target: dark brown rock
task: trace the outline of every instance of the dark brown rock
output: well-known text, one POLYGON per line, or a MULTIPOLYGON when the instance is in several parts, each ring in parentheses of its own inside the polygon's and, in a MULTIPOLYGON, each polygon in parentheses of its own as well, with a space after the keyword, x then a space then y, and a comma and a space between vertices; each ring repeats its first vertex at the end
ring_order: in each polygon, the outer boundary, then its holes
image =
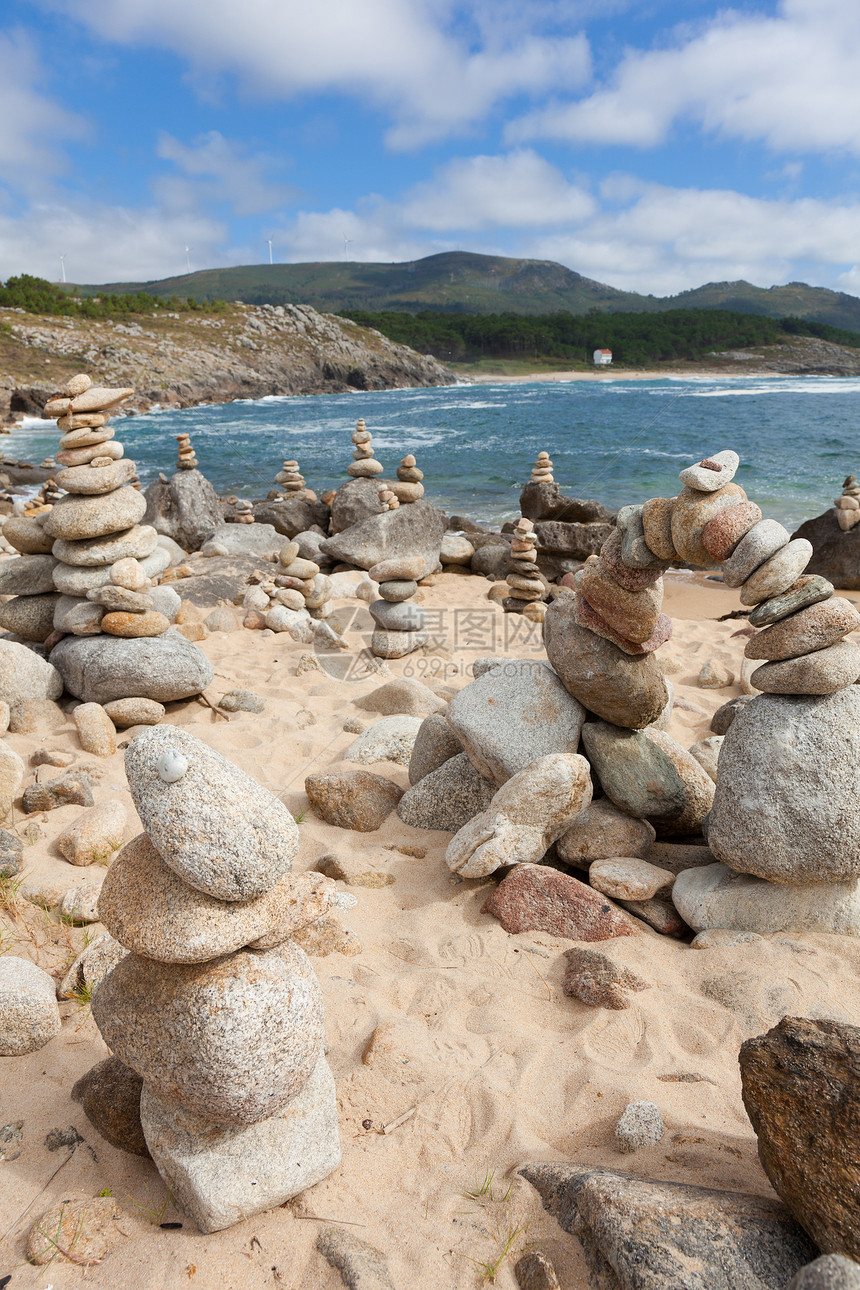
POLYGON ((72 1098, 81 1103, 88 1118, 97 1130, 112 1146, 135 1155, 149 1157, 150 1153, 144 1137, 140 1119, 140 1096, 143 1084, 142 1078, 116 1057, 111 1056, 96 1065, 78 1080, 72 1088, 72 1098))
POLYGON ((818 574, 830 581, 836 588, 847 590, 860 590, 860 524, 847 532, 840 530, 835 510, 831 508, 823 514, 802 524, 792 535, 792 539, 804 538, 812 544, 813 553, 805 570, 806 574, 818 574))
POLYGON ((839 1253, 860 1261, 860 1049, 860 1029, 834 1020, 785 1017, 774 1029, 743 1044, 739 1056, 744 1104, 758 1138, 759 1159, 775 1190, 823 1252, 839 1253))
POLYGON ((562 987, 565 994, 587 1005, 617 1010, 626 1009, 630 1004, 629 993, 641 991, 650 988, 649 983, 627 968, 616 965, 609 957, 596 951, 576 948, 564 952, 567 963, 562 987))
POLYGON ((333 771, 314 774, 307 777, 304 786, 312 806, 325 822, 339 827, 362 832, 376 831, 403 797, 403 791, 391 781, 368 771, 353 771, 333 771))
POLYGON ((528 482, 520 494, 520 505, 522 515, 536 522, 555 520, 561 520, 569 523, 588 524, 595 523, 614 524, 616 513, 592 498, 585 500, 565 496, 556 482, 528 482))
POLYGON ((513 933, 537 930, 578 941, 592 942, 636 934, 635 924, 609 899, 571 876, 541 865, 521 864, 512 870, 483 905, 483 911, 497 917, 506 931, 513 933))
POLYGON ((59 776, 45 782, 31 785, 24 791, 22 801, 25 814, 31 814, 69 805, 93 806, 94 802, 89 777, 85 772, 71 771, 63 775, 59 776))

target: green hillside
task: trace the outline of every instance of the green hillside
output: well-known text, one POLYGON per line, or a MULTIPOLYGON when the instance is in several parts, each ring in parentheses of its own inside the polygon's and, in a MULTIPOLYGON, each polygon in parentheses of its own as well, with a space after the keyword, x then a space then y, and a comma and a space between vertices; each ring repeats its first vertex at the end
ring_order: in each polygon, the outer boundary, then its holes
POLYGON ((745 282, 711 283, 672 297, 656 297, 621 291, 583 276, 555 262, 480 255, 466 252, 447 252, 400 264, 332 262, 243 266, 206 270, 152 282, 129 282, 69 287, 84 296, 146 292, 151 296, 280 304, 308 304, 324 312, 379 311, 543 315, 563 310, 579 316, 593 310, 613 312, 657 312, 680 309, 720 309, 778 318, 794 316, 860 332, 860 297, 798 283, 764 289, 745 282))

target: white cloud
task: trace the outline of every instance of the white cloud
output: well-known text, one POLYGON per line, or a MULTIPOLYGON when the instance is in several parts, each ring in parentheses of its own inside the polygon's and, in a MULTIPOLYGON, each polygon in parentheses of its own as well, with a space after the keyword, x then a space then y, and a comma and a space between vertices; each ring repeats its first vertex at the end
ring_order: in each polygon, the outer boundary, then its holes
POLYGON ((548 37, 521 30, 509 42, 484 40, 480 45, 446 30, 453 6, 426 0, 318 0, 313 4, 283 0, 175 0, 56 0, 56 4, 105 39, 133 45, 156 45, 170 49, 201 74, 237 73, 247 92, 285 97, 320 91, 353 95, 392 114, 395 123, 387 136, 392 147, 407 148, 467 127, 484 117, 496 103, 514 94, 543 95, 554 89, 584 84, 590 70, 588 43, 582 35, 554 34, 548 37))
POLYGON ((263 154, 248 156, 240 145, 226 139, 217 131, 211 131, 195 140, 192 145, 185 144, 168 134, 161 134, 156 155, 175 164, 182 176, 161 177, 154 186, 157 194, 169 209, 194 209, 204 202, 225 202, 236 215, 245 216, 268 211, 291 200, 296 191, 284 184, 271 180, 266 173, 281 166, 283 162, 263 154))
POLYGON ((13 31, 0 34, 0 172, 5 182, 14 181, 19 189, 32 193, 44 189, 47 179, 66 167, 57 145, 71 138, 80 138, 86 133, 86 125, 82 118, 66 110, 44 92, 45 76, 31 41, 23 32, 13 31))
POLYGON ((721 137, 763 142, 774 150, 795 153, 821 150, 860 153, 860 134, 856 128, 860 110, 860 9, 855 0, 783 0, 775 17, 726 10, 692 34, 685 28, 668 48, 626 51, 609 83, 577 102, 556 102, 510 124, 507 135, 513 143, 543 137, 578 142, 654 146, 665 141, 675 121, 696 119, 707 132, 721 137))

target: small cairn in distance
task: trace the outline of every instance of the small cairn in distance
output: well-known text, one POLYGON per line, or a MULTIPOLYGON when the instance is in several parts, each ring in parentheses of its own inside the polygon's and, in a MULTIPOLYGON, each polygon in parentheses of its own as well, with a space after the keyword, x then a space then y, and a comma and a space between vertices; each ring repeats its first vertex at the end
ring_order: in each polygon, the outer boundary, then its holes
POLYGON ((546 593, 545 583, 541 580, 536 560, 537 544, 533 522, 522 516, 515 526, 507 578, 508 596, 502 601, 505 612, 521 613, 534 621, 542 621, 546 611, 544 600, 546 593))
POLYGON ((248 499, 238 499, 235 505, 235 509, 233 519, 235 523, 248 524, 253 524, 255 520, 252 507, 252 502, 248 499))
POLYGON ((190 437, 187 433, 183 433, 176 436, 178 447, 178 453, 177 468, 184 470, 196 469, 199 463, 190 441, 190 437))
POLYGON ((282 468, 275 477, 275 484, 279 487, 268 494, 268 500, 283 500, 286 493, 286 500, 292 499, 317 500, 316 492, 306 486, 306 482, 300 471, 298 461, 294 459, 284 460, 282 468))
POLYGON ((385 487, 381 487, 378 491, 378 497, 382 511, 387 511, 399 509, 400 504, 400 500, 392 489, 385 487))
POLYGON ((531 473, 531 483, 554 483, 553 470, 553 463, 546 451, 539 452, 531 473))
POLYGON ((353 460, 347 468, 348 473, 354 477, 369 478, 383 473, 384 468, 381 463, 373 457, 372 437, 366 426, 364 419, 360 418, 356 424, 356 428, 351 438, 354 446, 353 460))
POLYGON ((843 483, 841 496, 834 500, 837 520, 842 531, 846 532, 851 530, 860 520, 860 488, 854 475, 848 475, 843 483))
POLYGON ((402 459, 400 466, 397 469, 397 482, 392 485, 392 489, 401 503, 410 503, 421 499, 424 495, 423 472, 417 467, 414 455, 409 454, 402 459))
POLYGON ((375 656, 387 659, 404 657, 425 644, 428 639, 425 614, 419 606, 410 604, 418 589, 417 581, 426 574, 426 562, 423 555, 387 558, 369 569, 369 579, 378 583, 381 599, 370 603, 369 610, 375 624, 370 649, 375 656))

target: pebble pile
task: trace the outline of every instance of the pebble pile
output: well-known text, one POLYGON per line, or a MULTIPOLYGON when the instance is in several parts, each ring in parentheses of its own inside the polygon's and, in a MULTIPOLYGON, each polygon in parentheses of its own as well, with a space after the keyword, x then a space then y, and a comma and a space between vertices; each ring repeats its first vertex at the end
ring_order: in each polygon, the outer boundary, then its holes
POLYGON ((98 904, 99 919, 127 953, 97 987, 92 1000, 93 1017, 112 1052, 108 1082, 127 1084, 132 1070, 141 1081, 140 1122, 148 1151, 176 1201, 204 1232, 215 1232, 280 1204, 326 1177, 340 1162, 334 1080, 324 1057, 322 991, 308 958, 290 938, 344 901, 323 875, 289 873, 299 843, 296 823, 280 801, 230 762, 181 728, 152 727, 134 738, 125 755, 129 788, 145 831, 124 847, 107 873, 98 904))
POLYGON ((833 500, 836 510, 837 520, 842 531, 850 531, 860 520, 860 486, 853 475, 848 475, 843 483, 841 496, 833 500))
POLYGON ((400 500, 391 488, 387 487, 381 487, 378 491, 378 498, 382 512, 399 509, 400 504, 400 500))
POLYGON ((397 469, 397 482, 391 486, 400 503, 410 503, 420 499, 424 496, 423 473, 417 466, 414 455, 409 454, 402 459, 400 466, 397 469))
POLYGON ((196 469, 199 463, 190 441, 190 436, 186 433, 181 433, 176 436, 178 451, 177 469, 188 470, 196 469))
POLYGON ((248 524, 253 524, 255 520, 252 507, 252 502, 248 499, 237 499, 234 510, 233 520, 235 523, 248 524))
MULTIPOLYGON (((294 459, 284 460, 282 468, 275 477, 275 482, 288 497, 301 497, 314 500, 316 496, 312 491, 306 487, 306 482, 300 471, 298 461, 294 459)), ((272 497, 280 496, 277 492, 270 495, 272 497)))
POLYGON ((329 614, 333 588, 331 578, 321 572, 319 565, 308 559, 300 558, 298 543, 288 541, 278 553, 279 572, 273 577, 249 586, 244 595, 243 606, 246 611, 245 625, 251 627, 264 625, 249 615, 261 614, 265 619, 265 625, 276 631, 286 630, 298 622, 289 615, 301 614, 304 618, 325 619, 329 614))
POLYGON ((505 612, 520 613, 537 621, 543 621, 545 610, 546 585, 541 578, 536 560, 537 552, 537 542, 532 521, 522 516, 515 526, 507 577, 508 596, 502 601, 505 612))
POLYGON ((354 446, 353 460, 347 468, 349 474, 354 477, 362 477, 369 478, 383 473, 383 465, 373 457, 372 437, 366 426, 365 422, 362 417, 357 423, 352 438, 352 442, 354 446))
POLYGON ((547 452, 540 451, 532 469, 530 482, 535 483, 554 483, 553 470, 553 464, 547 452))
POLYGON ((426 573, 426 562, 423 556, 387 558, 369 569, 369 578, 379 584, 380 599, 370 603, 369 610, 375 624, 370 649, 375 656, 387 659, 403 657, 426 644, 428 637, 425 614, 420 607, 409 603, 418 590, 417 581, 426 573))

